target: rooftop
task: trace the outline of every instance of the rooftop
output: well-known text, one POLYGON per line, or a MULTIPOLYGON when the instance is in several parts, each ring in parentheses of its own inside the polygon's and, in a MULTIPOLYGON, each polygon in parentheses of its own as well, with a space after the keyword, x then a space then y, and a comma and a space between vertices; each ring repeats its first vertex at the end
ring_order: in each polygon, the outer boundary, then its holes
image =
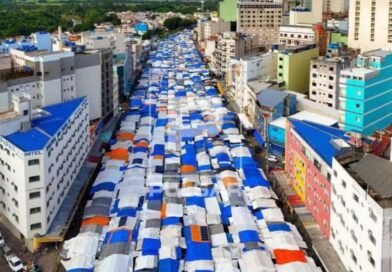
POLYGON ((315 113, 307 111, 302 111, 290 116, 290 118, 302 121, 306 121, 311 122, 318 124, 320 124, 326 126, 333 126, 337 124, 339 122, 338 121, 332 118, 327 117, 320 114, 315 113))
POLYGON ((278 104, 284 100, 284 98, 290 95, 280 90, 268 89, 264 89, 266 90, 262 90, 257 96, 257 100, 260 104, 261 106, 271 108, 275 107, 278 104))
POLYGON ((375 49, 377 50, 374 50, 362 53, 361 55, 367 57, 385 57, 391 54, 392 54, 392 51, 380 49, 375 49))
POLYGON ((20 149, 25 152, 40 150, 44 148, 48 142, 67 121, 70 117, 82 103, 85 99, 83 96, 82 98, 78 98, 65 102, 49 106, 43 108, 48 114, 42 117, 37 118, 32 120, 32 128, 28 130, 24 131, 19 131, 6 136, 4 138, 14 145, 20 149))
POLYGON ((322 125, 307 121, 300 121, 289 117, 290 122, 295 130, 303 140, 307 142, 318 155, 327 163, 331 166, 332 162, 334 156, 340 155, 343 148, 339 148, 339 146, 333 142, 339 139, 349 140, 347 136, 346 137, 344 131, 337 128, 322 125))
POLYGON ((372 154, 365 154, 359 161, 351 164, 350 167, 362 181, 366 183, 381 199, 384 199, 392 197, 392 162, 372 154))
POLYGON ((286 125, 286 122, 287 118, 285 117, 280 117, 274 120, 275 121, 270 122, 270 125, 273 126, 285 129, 286 125))

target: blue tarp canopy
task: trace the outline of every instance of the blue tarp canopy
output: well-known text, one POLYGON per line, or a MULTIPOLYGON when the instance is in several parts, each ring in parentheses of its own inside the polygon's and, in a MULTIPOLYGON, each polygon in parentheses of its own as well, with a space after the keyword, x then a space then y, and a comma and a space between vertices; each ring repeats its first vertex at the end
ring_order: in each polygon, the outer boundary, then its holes
POLYGON ((259 240, 258 234, 257 231, 253 230, 247 230, 245 231, 241 231, 239 232, 239 236, 241 243, 254 242, 258 242, 259 240))
POLYGON ((244 184, 252 188, 258 186, 270 187, 270 183, 264 178, 260 172, 259 168, 255 167, 247 166, 243 168, 244 176, 245 174, 245 179, 244 184))
POLYGON ((265 141, 264 140, 261 134, 256 130, 254 130, 253 135, 256 139, 258 143, 262 146, 264 146, 265 141))
POLYGON ((160 246, 160 239, 146 238, 143 240, 142 251, 142 255, 154 255, 154 256, 158 255, 160 246))
POLYGON ((268 227, 269 231, 273 232, 276 231, 282 231, 289 232, 291 231, 290 226, 285 223, 271 223, 267 225, 269 226, 268 227))
POLYGON ((121 229, 110 232, 107 232, 104 239, 104 244, 112 244, 126 242, 130 241, 131 235, 131 231, 126 229, 121 229))

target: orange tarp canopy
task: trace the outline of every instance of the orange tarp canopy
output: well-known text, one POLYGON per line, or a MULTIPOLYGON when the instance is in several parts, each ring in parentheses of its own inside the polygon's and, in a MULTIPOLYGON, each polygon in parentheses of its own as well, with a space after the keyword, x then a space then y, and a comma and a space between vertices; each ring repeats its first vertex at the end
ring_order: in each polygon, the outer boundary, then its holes
POLYGON ((116 134, 116 139, 119 140, 128 140, 132 142, 133 142, 134 137, 134 133, 124 132, 120 132, 116 134))
POLYGON ((238 185, 238 180, 234 177, 224 177, 222 180, 224 184, 225 188, 226 187, 234 185, 238 185))
POLYGON ((115 149, 106 153, 107 156, 111 159, 127 161, 128 159, 128 150, 123 148, 118 148, 116 149, 115 149))
POLYGON ((166 202, 163 202, 161 208, 161 218, 166 218, 167 204, 166 202))
POLYGON ((144 147, 148 148, 149 146, 148 142, 144 141, 142 141, 138 142, 138 143, 133 146, 135 147, 144 147))
POLYGON ((180 171, 181 169, 181 173, 191 173, 195 171, 196 171, 195 167, 191 165, 183 165, 182 167, 181 165, 180 171))
POLYGON ((190 226, 191 234, 191 238, 193 242, 209 242, 208 240, 204 240, 202 239, 201 230, 199 225, 192 225, 190 226))
POLYGON ((164 156, 162 155, 155 155, 154 154, 153 159, 158 159, 163 160, 164 158, 164 156))
POLYGON ((99 216, 95 216, 97 217, 94 217, 83 220, 82 225, 82 226, 87 225, 95 224, 103 226, 107 226, 109 222, 109 218, 107 217, 99 216))
POLYGON ((274 253, 276 260, 276 264, 281 265, 294 262, 302 262, 307 263, 304 252, 301 250, 290 250, 276 249, 275 248, 274 253))

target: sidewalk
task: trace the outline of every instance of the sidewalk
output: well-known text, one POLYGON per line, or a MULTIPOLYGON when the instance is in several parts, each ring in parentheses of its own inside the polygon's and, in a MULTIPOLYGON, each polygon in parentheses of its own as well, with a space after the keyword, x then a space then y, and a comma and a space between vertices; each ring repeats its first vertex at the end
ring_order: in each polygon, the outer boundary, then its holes
POLYGON ((283 171, 271 171, 269 177, 274 190, 283 205, 282 209, 289 220, 295 224, 301 233, 308 245, 311 245, 310 250, 314 252, 314 257, 320 260, 322 267, 328 272, 347 272, 344 266, 336 252, 332 247, 327 238, 322 234, 321 230, 311 215, 303 205, 294 206, 290 205, 289 200, 296 196, 296 194, 292 186, 288 182, 288 178, 286 172, 282 170, 283 171))

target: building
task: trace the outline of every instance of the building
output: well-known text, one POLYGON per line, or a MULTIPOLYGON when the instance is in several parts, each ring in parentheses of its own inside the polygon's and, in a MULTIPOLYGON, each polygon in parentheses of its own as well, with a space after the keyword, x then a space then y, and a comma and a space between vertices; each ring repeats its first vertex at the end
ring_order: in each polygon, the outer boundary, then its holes
POLYGON ((318 48, 314 45, 303 45, 301 46, 293 47, 279 52, 278 57, 278 64, 277 79, 285 83, 285 89, 290 90, 301 93, 308 93, 309 89, 309 79, 310 63, 312 59, 319 56, 319 52, 318 48))
POLYGON ((211 37, 224 32, 230 32, 231 28, 231 23, 228 21, 224 21, 218 17, 213 17, 209 20, 199 19, 198 24, 196 30, 197 34, 198 42, 203 42, 211 37))
POLYGON ((33 43, 37 48, 39 50, 43 50, 52 51, 52 41, 50 33, 49 33, 45 31, 39 31, 41 32, 33 33, 32 36, 33 43))
POLYGON ((341 154, 345 150, 341 146, 340 141, 345 138, 345 132, 336 128, 311 122, 289 118, 286 133, 285 169, 288 174, 289 181, 292 186, 320 227, 324 235, 329 239, 330 231, 331 184, 331 179, 333 174, 332 165, 333 156, 341 154))
POLYGON ((239 113, 243 114, 252 126, 256 126, 256 118, 255 114, 256 108, 257 94, 265 88, 271 87, 276 84, 272 82, 276 74, 277 53, 271 52, 267 52, 247 57, 243 57, 238 60, 231 60, 229 66, 226 76, 226 85, 227 95, 235 104, 238 108, 239 113))
POLYGON ((68 191, 88 154, 90 146, 89 141, 89 132, 88 101, 85 97, 74 99, 61 103, 48 106, 38 110, 33 110, 30 95, 12 95, 13 108, 9 111, 0 113, 0 189, 1 193, 0 211, 14 233, 18 233, 20 238, 30 239, 37 235, 44 235, 50 226, 68 191))
POLYGON ((301 5, 296 7, 290 11, 290 15, 289 22, 290 25, 311 25, 322 22, 323 2, 324 1, 316 0, 304 0, 301 5))
POLYGON ((349 1, 351 0, 324 0, 323 6, 323 10, 324 12, 339 13, 347 13, 349 9, 349 1))
POLYGON ((279 43, 283 44, 287 46, 295 46, 307 44, 317 44, 318 42, 318 36, 313 27, 314 26, 309 26, 305 25, 301 26, 293 25, 284 25, 279 28, 279 43))
POLYGON ((33 108, 38 108, 54 104, 73 99, 77 97, 86 96, 90 102, 89 115, 92 120, 101 118, 105 119, 110 117, 113 113, 115 103, 112 83, 113 77, 112 60, 108 61, 108 56, 112 58, 112 53, 111 49, 89 50, 79 54, 64 51, 51 52, 45 51, 37 51, 27 52, 15 49, 11 49, 12 66, 19 70, 8 71, 0 81, 4 82, 0 89, 1 94, 6 91, 8 104, 11 104, 11 94, 26 93, 31 95, 33 108))
POLYGON ((86 46, 86 49, 90 49, 94 50, 111 48, 114 54, 121 53, 126 53, 126 38, 124 33, 119 31, 106 31, 100 30, 102 31, 89 31, 81 33, 81 44, 86 46))
POLYGON ((259 52, 259 49, 257 36, 242 34, 244 33, 232 32, 225 32, 218 35, 216 46, 213 56, 215 60, 215 69, 213 70, 216 74, 224 76, 227 71, 228 65, 231 59, 238 59, 242 57, 252 55, 259 52))
POLYGON ((317 103, 323 104, 329 107, 337 109, 339 100, 339 83, 340 73, 342 69, 349 67, 349 59, 341 57, 319 57, 312 60, 310 64, 310 78, 309 95, 309 99, 317 103))
POLYGON ((392 5, 389 0, 350 0, 349 23, 349 47, 360 50, 362 52, 377 49, 377 48, 392 49, 392 26, 391 22, 392 18, 392 12, 391 14, 392 5))
POLYGON ((340 95, 339 100, 340 120, 341 126, 347 131, 355 132, 366 135, 372 135, 376 130, 385 128, 392 124, 392 83, 389 79, 392 69, 392 52, 383 50, 374 50, 359 55, 356 60, 356 67, 347 69, 341 71, 340 84, 340 95))
POLYGON ((237 7, 237 0, 224 0, 219 2, 219 17, 223 20, 229 22, 236 22, 237 20, 237 11, 236 13, 237 7))
POLYGON ((348 271, 355 271, 384 272, 391 271, 392 267, 392 263, 390 250, 391 246, 392 198, 392 163, 389 161, 371 154, 362 155, 358 152, 356 156, 338 158, 334 158, 332 166, 333 170, 332 180, 331 209, 331 215, 330 242, 338 254, 348 271))
POLYGON ((260 46, 267 47, 278 42, 279 38, 279 28, 282 24, 282 17, 283 9, 282 0, 263 0, 259 1, 253 0, 239 0, 237 7, 237 31, 240 32, 252 35, 258 35, 260 46))
POLYGON ((268 127, 271 122, 281 117, 288 117, 296 112, 296 96, 283 91, 269 88, 271 89, 265 89, 257 93, 257 105, 255 113, 256 115, 256 127, 259 133, 266 139, 269 137, 268 132, 268 127))

